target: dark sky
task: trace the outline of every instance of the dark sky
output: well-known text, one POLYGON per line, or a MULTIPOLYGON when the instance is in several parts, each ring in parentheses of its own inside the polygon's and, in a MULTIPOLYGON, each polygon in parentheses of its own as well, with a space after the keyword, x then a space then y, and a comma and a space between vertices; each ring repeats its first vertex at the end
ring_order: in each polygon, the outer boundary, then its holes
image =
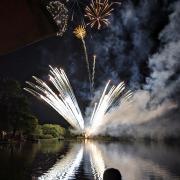
MULTIPOLYGON (((95 86, 98 90, 109 78, 115 83, 123 79, 132 90, 143 89, 148 77, 150 77, 153 70, 149 64, 149 58, 163 48, 166 43, 159 38, 162 31, 170 22, 169 18, 171 13, 174 11, 173 4, 177 1, 159 0, 153 0, 149 1, 145 0, 130 0, 128 1, 124 1, 121 7, 114 6, 115 10, 110 18, 111 24, 110 26, 99 31, 95 30, 87 29, 88 33, 86 40, 89 56, 92 59, 93 52, 97 54, 97 65, 95 86)), ((60 67, 63 67, 67 73, 74 89, 81 107, 83 109, 85 104, 89 102, 87 77, 83 51, 81 41, 75 38, 72 32, 75 25, 79 23, 77 19, 73 22, 69 22, 68 29, 62 37, 53 36, 19 49, 11 53, 0 56, 0 76, 12 78, 20 81, 23 87, 26 80, 30 80, 32 75, 36 75, 42 78, 46 78, 49 69, 48 66, 49 64, 60 67)), ((32 104, 32 111, 39 117, 41 121, 58 121, 59 117, 57 113, 46 105, 45 105, 29 95, 26 94, 29 98, 32 104)), ((20 29, 24 27, 24 23, 18 25, 20 29)), ((6 36, 8 42, 10 42, 10 36, 6 36)), ((175 75, 177 75, 177 69, 175 75)), ((153 91, 151 88, 149 91, 153 91)))
MULTIPOLYGON (((57 37, 55 36, 44 40, 26 47, 20 49, 16 51, 0 57, 0 77, 6 77, 18 80, 24 88, 26 80, 31 80, 32 75, 36 75, 39 77, 43 77, 47 75, 49 70, 48 64, 60 67, 64 67, 64 69, 68 68, 67 60, 71 49, 76 49, 75 47, 71 47, 72 45, 65 42, 67 37, 66 35, 63 37, 57 37)), ((32 108, 35 113, 39 116, 42 121, 51 121, 55 119, 59 119, 59 116, 50 108, 29 95, 26 93, 24 93, 28 96, 32 103, 32 108)), ((71 33, 72 42, 76 41, 71 33)), ((76 43, 80 46, 79 42, 76 43)), ((78 64, 78 60, 77 61, 78 64)))

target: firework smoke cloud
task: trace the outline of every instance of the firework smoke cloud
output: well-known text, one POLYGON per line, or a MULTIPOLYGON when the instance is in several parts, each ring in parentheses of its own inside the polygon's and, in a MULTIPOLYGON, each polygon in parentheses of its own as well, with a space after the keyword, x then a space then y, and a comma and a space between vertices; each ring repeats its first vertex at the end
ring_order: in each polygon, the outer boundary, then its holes
MULTIPOLYGON (((100 58, 99 64, 99 68, 104 67, 102 78, 104 79, 109 76, 114 80, 118 79, 119 75, 121 78, 125 74, 130 79, 128 83, 131 89, 135 89, 136 91, 133 97, 130 106, 121 106, 115 111, 110 114, 105 118, 104 122, 100 128, 99 134, 109 134, 113 136, 122 136, 126 134, 132 136, 142 136, 146 135, 163 137, 162 136, 170 135, 177 136, 179 124, 178 118, 179 110, 179 89, 180 79, 179 75, 180 61, 180 38, 179 34, 180 24, 179 18, 180 12, 180 2, 175 2, 171 7, 171 13, 169 16, 169 22, 158 35, 159 47, 154 54, 151 53, 155 43, 150 38, 149 30, 147 29, 153 27, 154 22, 152 16, 152 9, 157 13, 161 13, 157 11, 159 5, 157 1, 142 1, 136 6, 128 1, 120 12, 116 12, 120 17, 118 21, 115 17, 112 20, 110 28, 107 30, 110 35, 106 36, 99 34, 95 37, 96 41, 91 47, 95 47, 97 58, 100 58), (149 70, 149 74, 142 74, 142 68, 146 63, 149 70), (113 57, 114 62, 114 66, 111 65, 110 57, 113 57), (145 28, 145 26, 149 21, 149 26, 145 28), (128 34, 130 41, 126 38, 128 34), (171 120, 171 127, 168 126, 171 120), (144 75, 147 78, 143 79, 144 75)), ((168 2, 163 2, 166 7, 168 2)))

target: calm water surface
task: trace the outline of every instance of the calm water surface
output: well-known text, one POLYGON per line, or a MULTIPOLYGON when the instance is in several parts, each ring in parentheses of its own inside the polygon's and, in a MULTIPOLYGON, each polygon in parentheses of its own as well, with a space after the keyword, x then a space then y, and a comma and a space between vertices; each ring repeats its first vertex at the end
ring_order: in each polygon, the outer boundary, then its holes
POLYGON ((135 143, 105 142, 90 141, 80 142, 57 142, 59 141, 50 142, 46 141, 38 144, 30 144, 30 143, 15 145, 0 145, 0 180, 37 180, 35 179, 41 180, 78 179, 82 180, 89 179, 94 179, 101 180, 105 169, 111 167, 119 169, 124 180, 180 180, 180 146, 173 145, 170 146, 162 144, 153 143, 149 144, 135 143))

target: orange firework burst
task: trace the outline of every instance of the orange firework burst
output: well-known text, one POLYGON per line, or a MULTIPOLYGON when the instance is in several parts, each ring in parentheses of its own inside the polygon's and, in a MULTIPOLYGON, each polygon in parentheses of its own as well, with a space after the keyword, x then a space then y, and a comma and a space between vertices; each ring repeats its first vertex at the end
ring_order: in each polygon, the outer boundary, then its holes
POLYGON ((82 25, 80 25, 76 27, 73 32, 77 38, 81 39, 85 39, 84 38, 86 35, 86 30, 84 26, 82 25))
MULTIPOLYGON (((92 27, 90 28, 97 27, 95 28, 100 29, 102 25, 104 25, 108 26, 110 22, 109 23, 109 19, 108 19, 111 14, 111 13, 113 10, 112 5, 118 2, 109 2, 109 0, 92 0, 90 4, 90 5, 85 8, 85 15, 89 20, 88 26, 89 25, 92 27)), ((118 4, 120 4, 119 2, 118 4)))

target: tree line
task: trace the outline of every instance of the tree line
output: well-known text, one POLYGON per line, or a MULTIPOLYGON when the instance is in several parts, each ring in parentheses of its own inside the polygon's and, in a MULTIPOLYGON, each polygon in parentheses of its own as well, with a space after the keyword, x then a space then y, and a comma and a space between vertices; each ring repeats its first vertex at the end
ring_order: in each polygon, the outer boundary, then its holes
POLYGON ((15 80, 1 78, 0 81, 0 124, 1 138, 2 138, 4 134, 9 134, 13 137, 17 136, 17 134, 23 136, 30 136, 34 135, 38 138, 48 138, 57 137, 61 135, 65 135, 65 129, 58 125, 48 124, 43 125, 39 125, 38 118, 33 115, 30 110, 29 104, 27 99, 25 95, 24 97, 23 91, 21 87, 19 82, 15 80))

